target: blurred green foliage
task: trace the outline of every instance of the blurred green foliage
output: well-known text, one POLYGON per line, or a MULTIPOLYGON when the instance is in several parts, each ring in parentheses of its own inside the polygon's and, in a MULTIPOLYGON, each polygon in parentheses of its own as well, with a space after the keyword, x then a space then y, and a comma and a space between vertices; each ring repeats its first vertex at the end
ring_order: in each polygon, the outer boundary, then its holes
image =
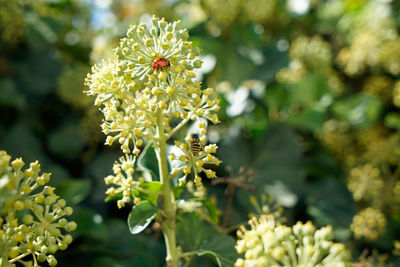
MULTIPOLYGON (((84 79, 92 64, 108 56, 129 25, 140 20, 149 21, 152 13, 170 20, 180 19, 189 30, 194 46, 202 47, 204 64, 200 74, 204 87, 215 87, 222 97, 220 116, 223 124, 210 127, 209 139, 220 147, 218 156, 229 169, 218 168, 219 182, 207 184, 208 195, 214 200, 209 203, 211 217, 234 237, 235 226, 246 222, 251 214, 261 214, 269 204, 264 195, 273 196, 276 202, 285 208, 284 215, 290 223, 311 220, 319 226, 330 224, 334 227, 335 238, 349 245, 355 259, 359 258, 363 266, 377 266, 385 253, 390 264, 400 264, 392 253, 394 241, 400 239, 400 169, 398 165, 400 154, 400 99, 400 71, 399 2, 371 0, 307 0, 301 1, 247 0, 138 1, 28 0, 0 0, 0 147, 15 157, 23 157, 27 162, 39 160, 47 171, 52 172, 52 184, 58 186, 56 192, 75 206, 74 219, 79 226, 70 249, 59 256, 59 266, 163 266, 165 252, 158 223, 153 223, 149 229, 134 237, 128 234, 127 220, 129 208, 117 213, 115 205, 104 202, 104 178, 119 155, 118 149, 111 150, 103 148, 104 137, 100 130, 101 116, 89 97, 83 96, 84 79)), ((183 218, 178 228, 182 246, 194 245, 191 240, 197 240, 198 255, 223 254, 221 266, 231 266, 232 256, 220 246, 234 243, 229 236, 214 235, 213 239, 199 240, 193 229, 200 219, 194 214, 183 218)), ((193 259, 190 266, 213 266, 217 262, 206 256, 193 259)), ((156 170, 150 155, 139 162, 144 169, 156 170)), ((210 225, 198 225, 197 230, 201 232, 210 225)))

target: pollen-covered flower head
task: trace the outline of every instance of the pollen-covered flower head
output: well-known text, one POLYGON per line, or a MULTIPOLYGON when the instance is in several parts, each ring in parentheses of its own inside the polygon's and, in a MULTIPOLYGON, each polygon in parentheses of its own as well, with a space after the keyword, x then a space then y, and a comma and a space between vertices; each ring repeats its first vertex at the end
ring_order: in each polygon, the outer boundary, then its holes
POLYGON ((117 61, 113 60, 103 61, 102 64, 97 64, 92 67, 92 73, 87 76, 85 83, 89 88, 89 90, 85 92, 89 95, 93 95, 96 96, 95 105, 100 105, 104 102, 108 100, 118 100, 123 99, 128 91, 131 91, 132 84, 128 85, 126 83, 123 79, 118 77, 117 70, 117 61))
POLYGON ((4 256, 0 261, 4 260, 12 263, 19 262, 26 266, 38 266, 37 262, 47 261, 50 266, 54 266, 58 263, 53 254, 59 250, 65 250, 72 241, 72 236, 64 232, 72 232, 77 226, 75 222, 69 221, 64 216, 70 216, 74 210, 70 207, 66 206, 66 201, 60 198, 54 192, 55 188, 45 185, 50 180, 50 174, 46 173, 40 174, 40 165, 37 161, 30 164, 28 168, 23 169, 24 163, 21 158, 16 159, 10 163, 11 157, 4 151, 0 151, 0 168, 1 172, 0 181, 0 255, 4 256), (32 255, 32 259, 25 261, 25 256, 32 255))
POLYGON ((356 238, 361 238, 363 237, 369 240, 375 240, 381 235, 385 232, 387 222, 384 214, 379 210, 372 207, 369 207, 364 210, 360 212, 355 216, 354 215, 353 221, 351 225, 351 229, 353 232, 356 238))
POLYGON ((264 215, 259 218, 254 218, 249 221, 250 229, 246 229, 243 225, 238 232, 238 240, 235 248, 239 254, 244 253, 244 258, 238 258, 235 264, 236 267, 265 266, 325 266, 329 267, 346 266, 351 266, 349 263, 349 252, 343 244, 331 241, 332 235, 332 227, 329 226, 318 229, 310 222, 304 223, 298 222, 292 228, 278 223, 273 215, 264 215))
POLYGON ((124 207, 126 203, 132 202, 136 204, 140 202, 140 194, 145 193, 143 187, 145 187, 145 182, 144 178, 136 175, 134 168, 135 168, 136 156, 132 155, 126 155, 121 157, 120 157, 119 161, 115 161, 113 168, 114 174, 106 177, 105 180, 106 185, 113 185, 106 192, 109 199, 118 199, 117 205, 120 208, 124 207))
MULTIPOLYGON (((216 172, 206 167, 212 165, 218 166, 221 162, 216 156, 212 155, 216 153, 217 147, 215 144, 211 144, 204 146, 206 142, 205 136, 200 137, 196 134, 193 134, 186 137, 186 142, 182 142, 176 141, 174 146, 179 149, 180 153, 178 154, 172 153, 168 156, 170 161, 177 161, 181 163, 178 168, 173 168, 170 175, 176 176, 182 173, 185 175, 178 180, 182 184, 186 183, 186 179, 189 174, 193 173, 195 183, 201 183, 200 173, 204 172, 207 177, 211 179, 216 177, 216 172)), ((204 126, 200 124, 200 126, 206 127, 204 126)))
POLYGON ((180 21, 170 23, 166 22, 164 18, 160 19, 153 17, 152 21, 152 25, 149 29, 146 24, 142 23, 137 26, 135 25, 131 26, 127 33, 128 37, 121 40, 120 45, 115 51, 119 62, 119 75, 124 76, 127 81, 135 82, 139 89, 152 85, 153 80, 151 76, 158 73, 165 68, 178 68, 182 70, 190 70, 201 67, 202 62, 198 57, 200 50, 197 48, 192 48, 192 43, 188 40, 189 36, 186 29, 181 29, 180 21))
POLYGON ((378 168, 376 168, 369 164, 357 167, 351 169, 350 174, 348 180, 348 186, 349 190, 353 193, 353 196, 356 201, 359 201, 363 199, 370 200, 374 202, 378 201, 382 192, 384 185, 384 181, 382 177, 378 168))

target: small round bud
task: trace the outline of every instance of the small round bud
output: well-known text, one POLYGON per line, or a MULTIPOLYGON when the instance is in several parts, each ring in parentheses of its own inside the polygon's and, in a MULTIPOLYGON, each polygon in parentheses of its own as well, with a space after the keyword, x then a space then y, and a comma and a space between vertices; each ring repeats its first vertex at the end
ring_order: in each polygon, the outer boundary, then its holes
POLYGON ((152 92, 153 95, 158 95, 160 91, 158 87, 154 87, 151 92, 152 92))
POLYGON ((48 248, 48 252, 52 254, 56 253, 58 249, 58 245, 54 244, 50 245, 48 248))
POLYGON ((59 226, 64 228, 67 224, 68 222, 65 218, 61 218, 58 222, 58 224, 59 226))
POLYGON ((196 164, 198 167, 202 167, 204 165, 204 161, 202 160, 198 160, 196 163, 196 164))
POLYGON ((160 101, 159 103, 159 107, 164 110, 166 109, 167 105, 164 101, 160 101))
POLYGON ((32 210, 37 214, 42 214, 44 210, 44 209, 41 205, 35 204, 34 206, 33 204, 32 210))
POLYGON ((167 72, 163 71, 158 74, 158 78, 161 80, 166 80, 167 76, 168 78, 167 72))
POLYGON ((193 67, 196 68, 201 68, 202 64, 202 60, 198 59, 193 62, 193 67))
POLYGON ((49 265, 50 266, 52 267, 57 265, 57 261, 53 255, 50 255, 47 257, 47 261, 49 265))
POLYGON ((23 162, 22 158, 18 158, 16 159, 13 161, 12 161, 11 165, 16 169, 21 169, 23 167, 25 163, 23 162))
POLYGON ((45 253, 39 253, 37 256, 37 258, 39 262, 43 262, 46 261, 47 257, 45 253))
POLYGON ((168 95, 172 95, 174 92, 175 91, 173 87, 169 86, 168 86, 166 90, 166 91, 168 95))
POLYGON ((57 202, 58 206, 62 208, 65 207, 66 203, 67 202, 63 199, 59 199, 57 202))
POLYGON ((72 236, 68 234, 69 235, 65 235, 63 240, 65 244, 69 245, 70 244, 71 244, 73 240, 72 236))
POLYGON ((68 216, 72 215, 73 211, 73 208, 71 207, 66 207, 64 210, 64 214, 68 216))
POLYGON ((33 217, 31 214, 25 214, 23 217, 23 222, 28 225, 31 224, 32 224, 34 218, 33 217))
POLYGON ((20 210, 24 209, 24 202, 20 201, 22 200, 18 200, 14 202, 14 209, 18 211, 22 211, 20 210))
POLYGON ((197 184, 201 183, 202 180, 201 179, 198 175, 196 178, 195 176, 194 182, 197 184))
POLYGON ((72 221, 68 223, 67 224, 65 227, 65 230, 69 232, 73 231, 77 228, 77 224, 75 222, 72 221))
POLYGON ((135 131, 135 135, 137 136, 141 136, 142 134, 142 129, 138 128, 136 128, 135 131))
POLYGON ((191 173, 191 168, 187 167, 185 167, 184 169, 183 167, 183 172, 187 175, 191 173))

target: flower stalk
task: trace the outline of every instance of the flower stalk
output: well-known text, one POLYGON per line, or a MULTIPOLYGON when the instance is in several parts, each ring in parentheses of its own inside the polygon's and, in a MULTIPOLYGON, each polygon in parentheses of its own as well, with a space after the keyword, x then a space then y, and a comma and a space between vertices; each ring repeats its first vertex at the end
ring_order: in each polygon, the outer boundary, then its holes
POLYGON ((176 244, 176 237, 175 233, 176 221, 176 211, 175 198, 172 191, 170 183, 170 176, 168 170, 166 150, 166 142, 167 138, 164 130, 163 119, 162 113, 160 109, 157 114, 157 125, 158 143, 154 145, 156 146, 155 149, 159 166, 160 182, 162 185, 162 197, 164 213, 166 217, 162 223, 162 229, 165 241, 167 253, 167 258, 166 260, 169 266, 176 267, 178 266, 179 261, 176 244))

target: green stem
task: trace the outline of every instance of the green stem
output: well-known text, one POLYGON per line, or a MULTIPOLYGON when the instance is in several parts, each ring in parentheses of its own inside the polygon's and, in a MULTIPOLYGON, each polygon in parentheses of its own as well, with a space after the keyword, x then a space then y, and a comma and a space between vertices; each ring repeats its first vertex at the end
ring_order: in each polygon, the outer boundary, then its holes
POLYGON ((28 251, 18 256, 17 257, 10 260, 9 259, 9 263, 14 263, 14 262, 19 260, 27 256, 28 254, 29 256, 32 252, 30 251, 28 251))
POLYGON ((179 263, 179 256, 177 251, 175 231, 176 223, 176 210, 175 199, 171 188, 167 162, 166 147, 166 143, 167 137, 164 129, 162 111, 158 109, 157 120, 158 142, 155 146, 156 153, 158 161, 160 177, 160 181, 162 185, 162 190, 163 208, 165 215, 164 221, 161 224, 166 246, 167 254, 166 260, 168 265, 174 267, 178 267, 179 263))
POLYGON ((8 263, 8 254, 4 253, 3 254, 2 256, 1 254, 0 261, 0 267, 6 267, 8 263))

